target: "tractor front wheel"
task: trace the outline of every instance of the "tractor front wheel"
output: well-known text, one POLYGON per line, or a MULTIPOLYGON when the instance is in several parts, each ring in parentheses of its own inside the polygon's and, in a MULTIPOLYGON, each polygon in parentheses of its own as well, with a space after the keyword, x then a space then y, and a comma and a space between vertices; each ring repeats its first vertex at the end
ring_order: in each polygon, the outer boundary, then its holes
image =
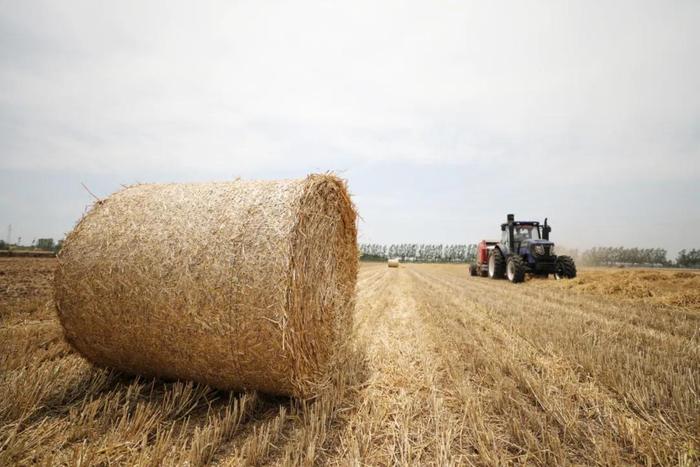
POLYGON ((576 267, 573 258, 566 256, 558 256, 556 260, 555 277, 557 280, 564 279, 572 279, 576 277, 577 273, 576 267))
POLYGON ((519 283, 524 281, 525 275, 525 264, 523 260, 520 256, 514 255, 509 258, 507 262, 506 273, 508 279, 513 283, 519 283))
POLYGON ((493 279, 503 279, 505 272, 505 259, 501 251, 497 248, 495 248, 489 257, 488 268, 488 276, 493 279))
POLYGON ((477 266, 474 264, 470 264, 469 269, 471 277, 472 276, 477 276, 477 266))

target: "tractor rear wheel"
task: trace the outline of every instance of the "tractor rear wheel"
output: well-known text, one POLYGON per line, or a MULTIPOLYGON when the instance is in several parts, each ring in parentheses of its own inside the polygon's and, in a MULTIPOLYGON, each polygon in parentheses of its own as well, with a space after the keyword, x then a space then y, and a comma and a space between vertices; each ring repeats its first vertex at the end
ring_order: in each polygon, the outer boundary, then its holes
POLYGON ((470 264, 469 269, 470 275, 473 276, 477 276, 477 266, 474 264, 470 264))
POLYGON ((503 255, 499 249, 495 248, 489 257, 488 268, 488 276, 493 279, 503 279, 505 272, 505 259, 503 255))
POLYGON ((522 258, 518 255, 514 255, 509 257, 507 262, 506 271, 507 278, 513 283, 519 283, 524 281, 525 275, 525 264, 522 258))
POLYGON ((571 257, 567 256, 558 256, 556 260, 555 275, 556 280, 565 279, 572 279, 576 277, 577 273, 576 267, 574 261, 571 257))

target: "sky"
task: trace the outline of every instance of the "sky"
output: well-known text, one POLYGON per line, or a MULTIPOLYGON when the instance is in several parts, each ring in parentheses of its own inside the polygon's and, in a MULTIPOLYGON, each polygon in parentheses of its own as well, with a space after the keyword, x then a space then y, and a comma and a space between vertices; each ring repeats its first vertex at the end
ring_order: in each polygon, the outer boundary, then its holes
POLYGON ((12 241, 64 237, 94 200, 81 184, 101 198, 134 182, 172 182, 305 177, 308 173, 334 171, 347 180, 360 214, 359 241, 363 243, 471 243, 500 234, 499 225, 511 211, 517 219, 550 220, 553 241, 570 248, 610 245, 666 248, 672 258, 679 249, 700 246, 700 1, 394 1, 310 2, 256 1, 180 1, 0 1, 0 239, 12 224, 12 241))

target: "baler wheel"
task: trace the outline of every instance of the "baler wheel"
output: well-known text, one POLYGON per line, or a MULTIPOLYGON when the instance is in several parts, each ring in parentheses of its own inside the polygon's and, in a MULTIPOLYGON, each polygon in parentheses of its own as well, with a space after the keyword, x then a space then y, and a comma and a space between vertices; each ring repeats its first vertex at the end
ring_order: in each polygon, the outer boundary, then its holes
POLYGON ((495 279, 500 279, 504 278, 506 266, 504 256, 498 248, 495 248, 489 257, 488 270, 488 274, 490 278, 495 279))

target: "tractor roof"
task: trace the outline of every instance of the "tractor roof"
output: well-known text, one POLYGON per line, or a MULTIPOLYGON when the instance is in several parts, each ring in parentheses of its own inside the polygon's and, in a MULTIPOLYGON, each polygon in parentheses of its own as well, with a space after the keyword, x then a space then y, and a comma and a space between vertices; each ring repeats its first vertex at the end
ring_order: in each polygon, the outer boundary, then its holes
MULTIPOLYGON (((513 225, 517 226, 520 225, 529 225, 536 226, 540 225, 539 221, 515 221, 514 220, 513 225)), ((508 225, 508 223, 505 223, 501 224, 501 227, 504 228, 508 225)))

